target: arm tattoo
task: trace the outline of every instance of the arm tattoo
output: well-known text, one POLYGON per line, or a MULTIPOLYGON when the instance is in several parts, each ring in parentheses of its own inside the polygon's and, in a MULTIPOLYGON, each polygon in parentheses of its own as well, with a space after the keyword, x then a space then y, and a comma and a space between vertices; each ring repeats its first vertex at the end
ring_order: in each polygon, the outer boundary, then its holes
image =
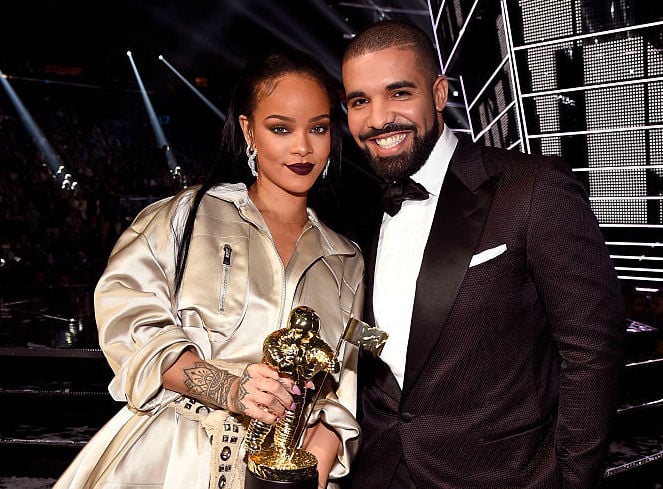
POLYGON ((250 376, 248 373, 248 364, 244 369, 240 378, 238 392, 236 402, 237 406, 240 408, 241 412, 245 412, 247 408, 242 401, 242 400, 248 392, 245 385, 250 380, 250 376))
POLYGON ((195 398, 204 402, 210 402, 214 405, 226 409, 229 407, 228 400, 231 384, 237 377, 224 370, 215 367, 205 362, 196 362, 193 368, 184 368, 185 379, 184 384, 188 394, 195 398))

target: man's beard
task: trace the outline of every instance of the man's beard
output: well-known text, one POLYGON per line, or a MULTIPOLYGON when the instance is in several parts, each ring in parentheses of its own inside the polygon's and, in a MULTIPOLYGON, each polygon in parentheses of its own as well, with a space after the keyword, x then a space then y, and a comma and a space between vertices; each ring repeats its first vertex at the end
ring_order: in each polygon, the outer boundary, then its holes
MULTIPOLYGON (((373 156, 367 148, 362 149, 368 159, 370 164, 376 175, 386 181, 397 181, 413 175, 425 164, 437 141, 439 136, 439 122, 435 116, 433 125, 431 129, 420 137, 415 137, 413 144, 411 149, 398 155, 385 157, 373 156)), ((388 133, 394 130, 393 126, 386 126, 378 133, 388 133)), ((371 133, 370 137, 374 137, 380 134, 371 133)))

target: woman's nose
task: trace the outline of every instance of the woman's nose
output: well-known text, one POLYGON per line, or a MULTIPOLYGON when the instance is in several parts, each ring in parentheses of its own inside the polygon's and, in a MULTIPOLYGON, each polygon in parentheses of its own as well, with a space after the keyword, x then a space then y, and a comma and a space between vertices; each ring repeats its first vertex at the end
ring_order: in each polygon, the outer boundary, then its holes
POLYGON ((293 147, 292 149, 293 153, 304 156, 312 152, 312 145, 309 139, 309 135, 306 133, 297 134, 293 143, 293 147))

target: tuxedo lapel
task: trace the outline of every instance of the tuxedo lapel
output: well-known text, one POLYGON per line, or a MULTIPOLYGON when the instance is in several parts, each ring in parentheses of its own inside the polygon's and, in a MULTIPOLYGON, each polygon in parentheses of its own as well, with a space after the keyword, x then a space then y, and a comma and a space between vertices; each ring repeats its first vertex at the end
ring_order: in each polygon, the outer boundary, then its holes
POLYGON ((375 325, 375 321, 374 317, 373 304, 374 274, 379 237, 381 220, 376 218, 371 236, 372 236, 365 249, 364 253, 366 276, 366 281, 365 298, 363 316, 363 321, 374 327, 375 325))
MULTIPOLYGON (((379 357, 374 354, 360 349, 359 382, 360 386, 364 383, 371 383, 383 390, 386 394, 397 401, 400 400, 401 392, 400 385, 389 368, 379 357)), ((382 213, 380 217, 375 220, 375 224, 370 241, 366 241, 367 245, 364 253, 366 274, 366 290, 363 315, 363 321, 374 327, 375 323, 373 307, 374 274, 382 213)))
POLYGON ((474 251, 479 241, 492 199, 497 178, 489 180, 482 163, 480 151, 472 143, 461 139, 453 156, 443 183, 428 241, 426 245, 417 282, 407 354, 403 395, 408 395, 435 347, 452 308, 474 251))

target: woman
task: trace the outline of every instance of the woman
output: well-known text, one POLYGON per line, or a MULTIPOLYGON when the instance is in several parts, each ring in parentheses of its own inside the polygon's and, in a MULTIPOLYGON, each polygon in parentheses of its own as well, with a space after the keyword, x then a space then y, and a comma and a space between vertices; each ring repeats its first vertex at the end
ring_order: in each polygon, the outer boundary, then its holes
POLYGON ((246 458, 242 442, 246 426, 251 419, 274 425, 294 408, 293 395, 299 395, 307 386, 317 388, 320 395, 309 419, 302 447, 318 458, 319 487, 327 487, 327 481, 345 475, 356 450, 359 431, 354 417, 356 352, 354 345, 342 345, 340 374, 327 376, 324 385, 298 385, 261 361, 263 341, 274 330, 285 327, 290 311, 299 304, 312 308, 320 317, 320 337, 335 347, 350 316, 359 316, 363 300, 363 261, 358 247, 323 224, 307 205, 307 195, 314 183, 340 162, 341 122, 340 104, 334 82, 317 62, 300 52, 272 54, 246 68, 233 93, 222 135, 222 157, 206 183, 146 207, 118 240, 94 293, 100 345, 115 374, 108 388, 114 399, 128 404, 94 436, 56 483, 55 488, 88 487, 243 488, 246 458), (225 167, 232 160, 249 183, 221 183, 225 167))

